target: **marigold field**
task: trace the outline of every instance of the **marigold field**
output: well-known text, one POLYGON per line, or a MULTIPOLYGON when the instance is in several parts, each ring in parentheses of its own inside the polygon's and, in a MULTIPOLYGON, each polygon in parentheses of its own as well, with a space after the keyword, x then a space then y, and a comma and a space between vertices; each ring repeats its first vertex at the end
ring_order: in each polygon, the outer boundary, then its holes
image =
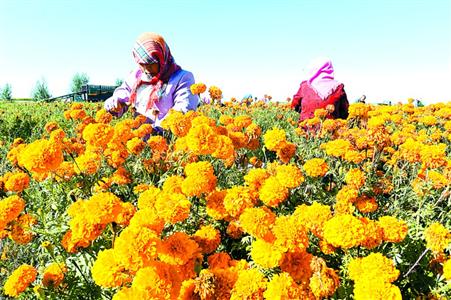
MULTIPOLYGON (((352 104, 348 120, 326 119, 327 110, 316 110, 314 119, 297 124, 298 114, 285 105, 230 101, 226 105, 204 104, 197 111, 185 114, 173 112, 164 120, 164 135, 152 134, 152 127, 141 117, 133 118, 131 111, 118 120, 102 109, 102 103, 72 103, 0 104, 0 298, 37 299, 349 299, 449 299, 451 295, 451 150, 451 102, 417 108, 410 103, 391 106, 352 104)), ((220 97, 220 89, 212 93, 220 97)))

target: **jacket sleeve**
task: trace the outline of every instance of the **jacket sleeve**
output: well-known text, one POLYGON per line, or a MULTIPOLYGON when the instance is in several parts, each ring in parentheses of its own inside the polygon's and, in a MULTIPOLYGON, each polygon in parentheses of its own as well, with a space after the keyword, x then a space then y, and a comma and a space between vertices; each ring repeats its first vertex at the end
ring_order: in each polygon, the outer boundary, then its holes
POLYGON ((335 108, 333 114, 334 118, 347 119, 348 115, 349 102, 348 102, 346 93, 344 89, 344 85, 340 84, 337 89, 333 94, 334 100, 334 106, 335 108))
POLYGON ((293 99, 291 105, 292 109, 293 109, 298 112, 302 111, 301 110, 301 106, 303 95, 303 84, 302 82, 298 90, 298 91, 293 97, 293 99))
POLYGON ((173 98, 174 105, 172 108, 177 111, 185 113, 190 110, 196 110, 198 106, 199 102, 199 97, 192 94, 190 89, 191 85, 195 83, 194 77, 191 72, 186 72, 180 79, 174 91, 173 98))
POLYGON ((105 109, 112 114, 118 117, 122 116, 128 109, 130 96, 131 92, 131 88, 135 83, 137 79, 137 70, 131 72, 120 86, 116 88, 112 96, 105 101, 104 106, 105 109))

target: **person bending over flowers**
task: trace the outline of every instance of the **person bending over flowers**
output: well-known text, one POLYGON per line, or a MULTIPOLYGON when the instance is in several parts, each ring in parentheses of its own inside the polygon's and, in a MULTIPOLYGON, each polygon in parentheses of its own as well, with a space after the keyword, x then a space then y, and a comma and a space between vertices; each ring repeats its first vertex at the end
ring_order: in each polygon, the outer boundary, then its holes
POLYGON ((168 46, 162 36, 155 33, 148 32, 140 35, 136 41, 132 52, 135 60, 138 66, 121 85, 114 91, 113 96, 107 99, 104 104, 104 108, 115 116, 120 117, 127 111, 130 106, 134 108, 137 114, 147 117, 147 122, 151 123, 156 131, 161 131, 161 122, 166 116, 171 109, 185 113, 190 110, 196 110, 199 102, 198 96, 191 93, 190 87, 195 81, 192 73, 183 69, 176 64, 168 46))

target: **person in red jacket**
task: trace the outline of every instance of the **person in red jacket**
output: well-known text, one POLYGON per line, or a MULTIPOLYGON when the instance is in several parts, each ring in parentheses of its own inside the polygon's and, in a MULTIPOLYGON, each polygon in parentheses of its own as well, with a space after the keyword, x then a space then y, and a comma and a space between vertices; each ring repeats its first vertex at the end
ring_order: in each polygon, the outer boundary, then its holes
POLYGON ((348 116, 348 109, 349 105, 343 84, 334 79, 334 69, 332 63, 329 59, 321 58, 323 59, 317 59, 311 63, 308 69, 307 77, 308 79, 302 82, 298 91, 293 97, 291 107, 300 113, 300 122, 314 117, 314 110, 323 108, 330 112, 326 118, 337 118, 346 119, 348 116))

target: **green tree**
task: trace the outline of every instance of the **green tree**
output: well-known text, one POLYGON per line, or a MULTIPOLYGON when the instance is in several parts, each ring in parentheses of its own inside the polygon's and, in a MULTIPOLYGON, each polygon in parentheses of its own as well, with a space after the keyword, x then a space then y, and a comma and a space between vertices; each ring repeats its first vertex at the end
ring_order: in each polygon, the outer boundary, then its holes
POLYGON ((89 82, 89 78, 86 73, 77 73, 73 76, 71 86, 71 92, 75 93, 76 92, 80 92, 81 90, 83 85, 87 84, 89 82))
POLYGON ((40 80, 38 80, 33 90, 32 94, 32 98, 34 101, 45 100, 51 97, 51 95, 48 88, 46 80, 43 78, 40 80))
POLYGON ((12 100, 12 89, 10 84, 6 84, 4 88, 0 90, 0 99, 3 100, 8 100, 8 101, 12 100))
POLYGON ((123 79, 117 78, 115 84, 117 86, 118 86, 122 85, 123 81, 123 79))

